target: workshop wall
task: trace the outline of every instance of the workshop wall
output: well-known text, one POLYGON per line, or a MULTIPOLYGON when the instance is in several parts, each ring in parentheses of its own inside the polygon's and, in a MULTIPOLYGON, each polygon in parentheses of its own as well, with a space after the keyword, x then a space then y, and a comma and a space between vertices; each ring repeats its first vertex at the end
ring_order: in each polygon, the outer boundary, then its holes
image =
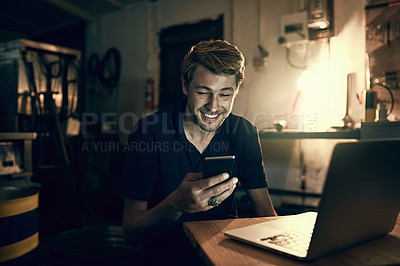
MULTIPOLYGON (((286 47, 277 43, 280 36, 280 19, 282 15, 297 12, 301 1, 293 0, 276 1, 264 0, 251 0, 245 1, 233 0, 205 1, 189 0, 160 0, 140 2, 132 8, 100 17, 89 25, 87 37, 87 55, 94 53, 103 55, 109 47, 114 46, 120 50, 122 57, 122 68, 120 84, 111 92, 102 92, 101 85, 89 83, 86 87, 100 87, 93 93, 88 93, 86 99, 87 111, 99 113, 110 112, 115 114, 117 133, 121 142, 126 140, 128 130, 136 120, 154 110, 147 110, 145 106, 145 96, 146 78, 155 79, 156 91, 159 79, 159 60, 158 33, 163 29, 173 26, 188 23, 194 23, 207 19, 215 19, 222 14, 224 19, 224 37, 239 47, 247 58, 246 77, 234 107, 234 112, 245 116, 260 128, 272 128, 277 119, 285 119, 288 123, 288 127, 309 131, 326 131, 331 126, 343 126, 343 120, 346 110, 347 73, 355 73, 350 101, 350 113, 355 121, 359 122, 363 115, 363 105, 357 101, 357 94, 361 96, 365 86, 365 27, 364 0, 335 0, 333 13, 334 37, 315 41, 306 46, 296 46, 291 48, 291 57, 292 61, 314 71, 313 96, 312 100, 298 99, 299 93, 298 80, 307 68, 289 65, 286 47), (269 53, 264 66, 253 62, 260 57, 259 44, 269 53), (303 121, 310 115, 316 115, 312 128, 306 128, 303 121)), ((302 166, 307 165, 307 191, 320 193, 333 146, 338 141, 326 140, 293 141, 262 140, 265 162, 271 187, 299 190, 302 166)), ((275 202, 279 202, 283 199, 279 198, 275 202)))

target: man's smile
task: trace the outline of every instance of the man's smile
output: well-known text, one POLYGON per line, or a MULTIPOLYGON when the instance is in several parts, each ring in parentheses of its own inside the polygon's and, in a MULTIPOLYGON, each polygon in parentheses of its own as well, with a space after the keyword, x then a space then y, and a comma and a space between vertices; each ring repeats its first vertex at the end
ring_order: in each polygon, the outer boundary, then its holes
POLYGON ((218 120, 224 112, 223 111, 217 112, 212 113, 203 111, 204 110, 199 110, 200 113, 202 117, 203 121, 209 122, 213 122, 218 120))
POLYGON ((201 112, 202 115, 204 119, 208 121, 209 119, 209 121, 213 121, 217 119, 218 118, 220 114, 215 114, 213 115, 201 112))

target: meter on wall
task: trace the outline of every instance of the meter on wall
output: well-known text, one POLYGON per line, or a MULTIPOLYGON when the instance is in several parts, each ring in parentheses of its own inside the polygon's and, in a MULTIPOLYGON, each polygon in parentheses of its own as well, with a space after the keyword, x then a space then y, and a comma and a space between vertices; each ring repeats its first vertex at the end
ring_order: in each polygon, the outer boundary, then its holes
POLYGON ((299 12, 288 14, 281 16, 281 35, 277 42, 286 46, 290 46, 294 44, 305 43, 310 40, 314 40, 329 37, 332 35, 333 4, 331 0, 310 0, 305 2, 307 5, 302 5, 299 12))

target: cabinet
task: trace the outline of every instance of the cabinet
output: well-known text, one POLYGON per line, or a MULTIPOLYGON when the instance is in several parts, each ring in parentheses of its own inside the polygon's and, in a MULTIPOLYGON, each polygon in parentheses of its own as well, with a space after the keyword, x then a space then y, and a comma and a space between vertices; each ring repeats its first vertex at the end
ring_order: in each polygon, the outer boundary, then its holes
POLYGON ((36 133, 32 132, 0 132, 0 186, 30 186, 30 179, 33 173, 32 164, 32 142, 36 137, 36 133))
POLYGON ((362 123, 361 130, 361 139, 400 139, 400 122, 396 121, 397 122, 366 122, 362 123))
POLYGON ((377 92, 377 102, 380 104, 385 104, 390 111, 389 120, 400 120, 400 60, 398 60, 400 53, 400 6, 397 1, 379 0, 369 0, 365 8, 366 28, 366 51, 369 56, 367 74, 370 75, 373 90, 377 92))

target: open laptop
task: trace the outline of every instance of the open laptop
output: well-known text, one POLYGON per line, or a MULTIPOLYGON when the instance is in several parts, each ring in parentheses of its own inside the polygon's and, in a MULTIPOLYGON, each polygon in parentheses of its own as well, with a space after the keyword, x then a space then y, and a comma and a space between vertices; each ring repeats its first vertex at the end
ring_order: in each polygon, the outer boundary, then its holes
POLYGON ((311 260, 328 253, 348 247, 386 234, 392 230, 400 210, 400 140, 389 140, 387 141, 367 141, 339 143, 334 148, 321 200, 319 205, 318 212, 308 212, 296 215, 291 215, 272 221, 226 231, 225 235, 234 239, 241 241, 301 260, 311 260), (295 234, 303 234, 297 240, 295 234))

